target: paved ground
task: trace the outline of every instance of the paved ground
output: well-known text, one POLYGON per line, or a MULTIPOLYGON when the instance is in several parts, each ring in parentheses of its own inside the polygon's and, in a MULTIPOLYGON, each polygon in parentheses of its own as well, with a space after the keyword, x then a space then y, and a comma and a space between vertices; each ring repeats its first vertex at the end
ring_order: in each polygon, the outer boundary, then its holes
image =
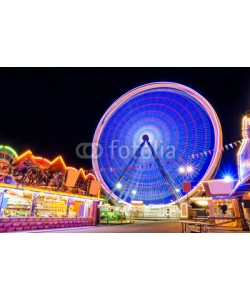
MULTIPOLYGON (((35 232, 40 232, 63 233, 181 233, 181 224, 175 221, 146 221, 136 220, 134 224, 114 225, 102 225, 91 227, 75 228, 61 229, 37 231, 35 232)), ((215 232, 232 232, 230 233, 238 232, 242 232, 236 229, 217 228, 215 232)))

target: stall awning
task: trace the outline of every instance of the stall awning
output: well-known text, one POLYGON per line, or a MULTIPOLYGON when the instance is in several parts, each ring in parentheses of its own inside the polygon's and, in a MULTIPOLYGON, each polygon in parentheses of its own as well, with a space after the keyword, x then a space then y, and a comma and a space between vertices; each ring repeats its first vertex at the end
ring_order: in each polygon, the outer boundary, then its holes
POLYGON ((204 188, 207 196, 215 198, 215 197, 222 198, 229 198, 237 183, 237 180, 232 181, 228 182, 224 180, 208 180, 210 181, 206 181, 202 182, 204 188))

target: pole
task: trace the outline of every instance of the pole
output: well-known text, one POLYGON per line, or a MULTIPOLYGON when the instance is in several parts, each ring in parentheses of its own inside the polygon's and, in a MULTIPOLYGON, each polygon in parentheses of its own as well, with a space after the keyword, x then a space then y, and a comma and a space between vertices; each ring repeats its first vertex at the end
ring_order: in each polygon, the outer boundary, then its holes
POLYGON ((69 210, 71 202, 70 203, 70 198, 68 198, 66 205, 66 217, 70 216, 69 215, 69 210))
POLYGON ((37 201, 38 195, 39 194, 35 193, 34 194, 31 207, 30 216, 33 217, 35 212, 36 203, 37 201))
POLYGON ((2 214, 1 215, 2 204, 4 197, 4 192, 6 191, 4 191, 0 193, 0 218, 2 214))
POLYGON ((249 231, 249 227, 247 222, 246 221, 244 214, 243 208, 242 205, 243 201, 242 200, 242 196, 240 197, 238 197, 238 204, 240 215, 242 226, 242 230, 245 231, 249 231))

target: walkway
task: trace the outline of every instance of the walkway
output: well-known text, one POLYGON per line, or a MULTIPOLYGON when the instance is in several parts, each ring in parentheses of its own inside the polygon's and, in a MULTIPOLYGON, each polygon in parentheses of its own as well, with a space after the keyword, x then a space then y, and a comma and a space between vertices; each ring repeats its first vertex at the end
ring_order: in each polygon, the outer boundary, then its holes
MULTIPOLYGON (((136 220, 134 224, 114 225, 102 225, 90 227, 75 228, 61 229, 55 229, 39 231, 31 231, 34 232, 38 232, 43 233, 41 232, 62 233, 181 233, 181 224, 175 221, 168 220, 162 221, 148 221, 136 220)), ((220 232, 231 233, 238 233, 243 231, 236 228, 225 228, 221 227, 216 229, 215 233, 222 233, 220 232)))

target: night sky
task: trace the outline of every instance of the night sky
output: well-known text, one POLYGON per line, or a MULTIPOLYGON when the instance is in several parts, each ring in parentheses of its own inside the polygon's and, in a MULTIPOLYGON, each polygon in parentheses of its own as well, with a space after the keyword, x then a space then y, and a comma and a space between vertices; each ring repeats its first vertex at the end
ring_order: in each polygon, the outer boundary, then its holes
MULTIPOLYGON (((221 122, 223 133, 223 144, 239 140, 241 136, 241 119, 245 111, 250 108, 250 68, 244 68, 17 68, 0 68, 0 110, 1 114, 0 131, 0 144, 12 146, 19 154, 30 148, 35 155, 53 159, 58 155, 62 155, 67 165, 78 167, 91 168, 91 160, 82 160, 76 156, 75 151, 77 145, 82 142, 91 142, 98 123, 102 116, 111 104, 124 93, 140 85, 152 82, 163 81, 170 81, 186 85, 197 91, 209 101, 217 113, 221 122)), ((224 172, 230 172, 235 174, 236 170, 235 162, 236 150, 229 150, 223 154, 223 158, 217 178, 224 172)))

